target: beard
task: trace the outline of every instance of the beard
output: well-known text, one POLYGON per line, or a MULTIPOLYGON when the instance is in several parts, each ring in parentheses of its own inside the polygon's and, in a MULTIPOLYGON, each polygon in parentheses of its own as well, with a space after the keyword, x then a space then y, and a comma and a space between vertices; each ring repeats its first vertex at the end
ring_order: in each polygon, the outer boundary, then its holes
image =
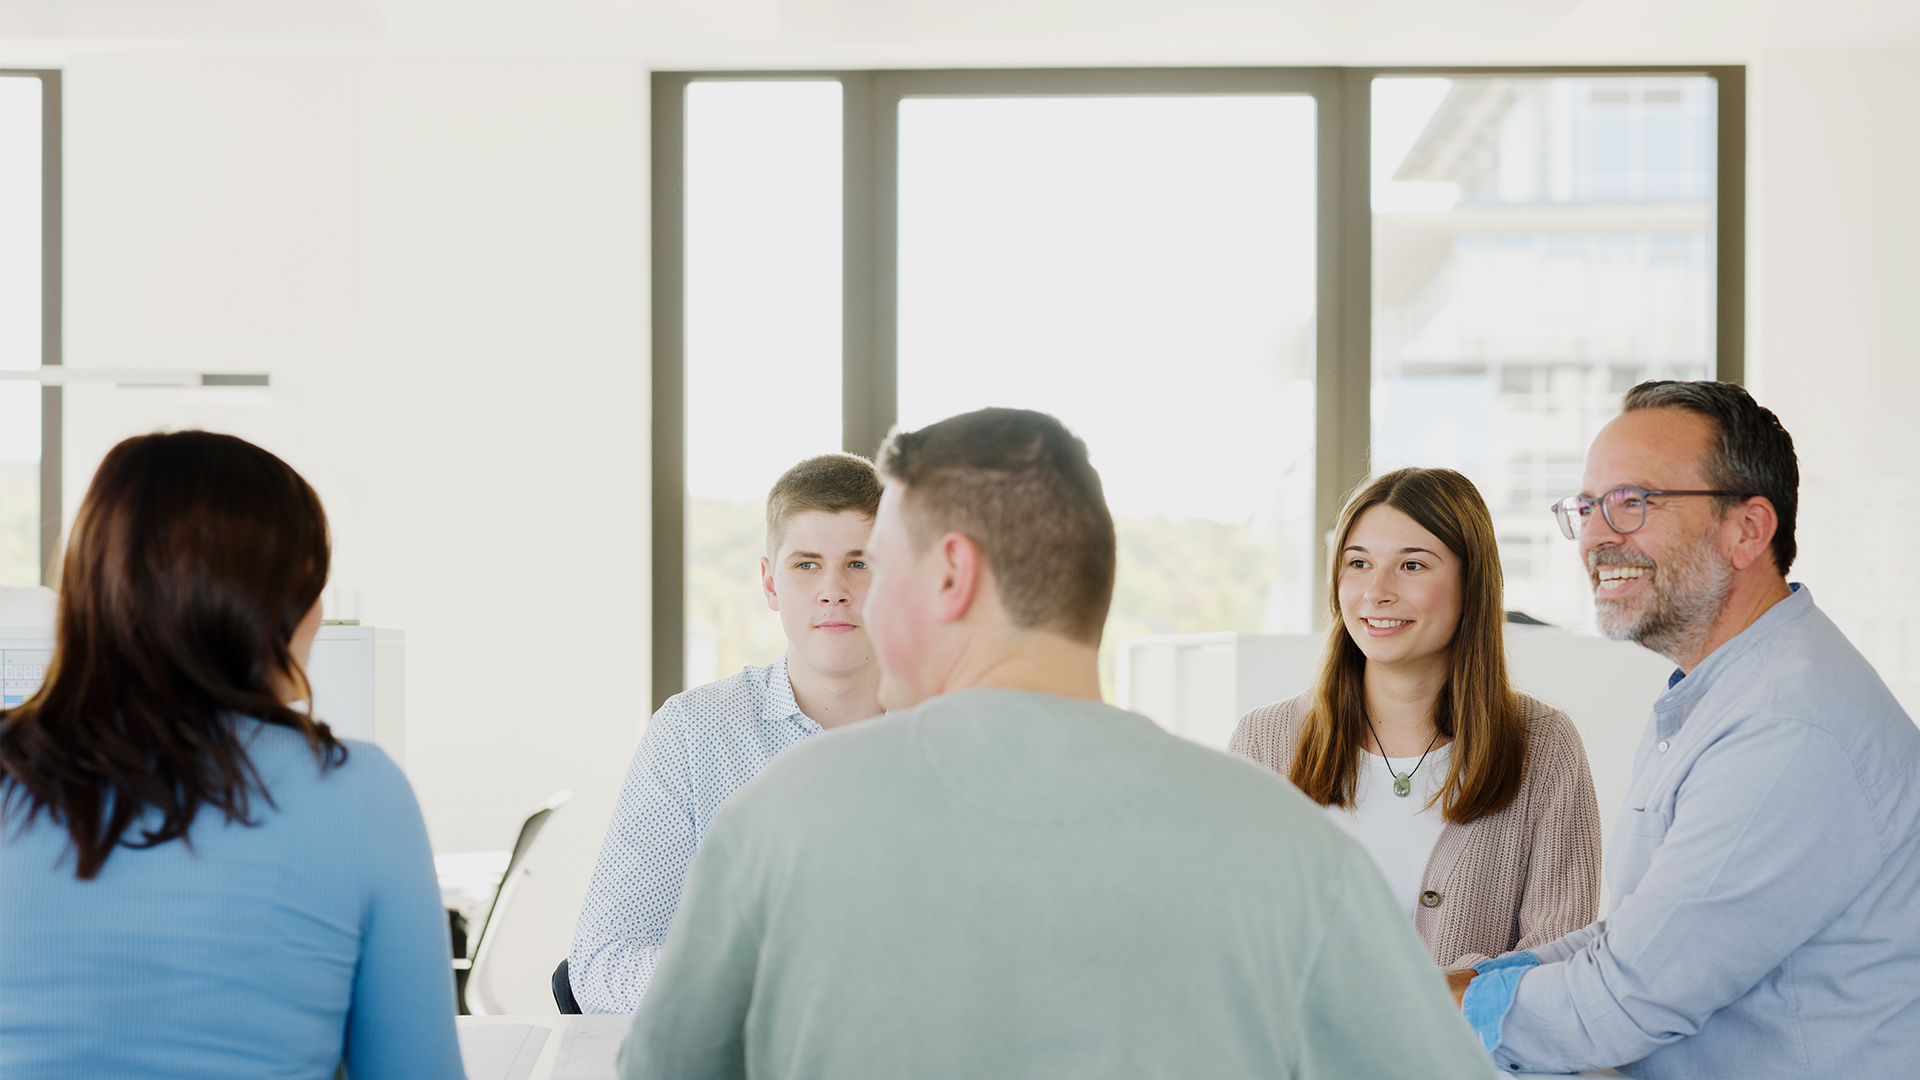
POLYGON ((1611 640, 1631 640, 1680 665, 1695 660, 1731 590, 1734 569, 1714 552, 1714 531, 1702 532, 1691 544, 1658 563, 1644 555, 1615 548, 1596 549, 1588 557, 1588 570, 1596 592, 1595 603, 1598 628, 1611 640), (1607 564, 1648 568, 1648 590, 1636 600, 1610 600, 1598 595, 1598 568, 1607 564))

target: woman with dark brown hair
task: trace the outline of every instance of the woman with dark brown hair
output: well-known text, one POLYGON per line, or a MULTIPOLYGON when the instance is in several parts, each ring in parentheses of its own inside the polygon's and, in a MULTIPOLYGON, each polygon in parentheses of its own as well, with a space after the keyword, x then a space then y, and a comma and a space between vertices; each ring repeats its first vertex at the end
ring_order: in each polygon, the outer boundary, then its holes
POLYGON ((448 940, 422 817, 405 777, 376 746, 340 740, 296 704, 310 697, 304 670, 316 631, 331 553, 325 516, 315 492, 281 459, 235 437, 194 431, 129 438, 106 455, 77 514, 63 565, 55 653, 43 688, 0 720, 0 1077, 327 1078, 343 1060, 354 1078, 464 1078, 455 1032, 448 940))
POLYGON ((1491 516, 1472 482, 1452 470, 1407 468, 1379 476, 1351 499, 1338 520, 1329 600, 1331 626, 1316 685, 1298 697, 1249 712, 1240 722, 1229 748, 1289 778, 1371 853, 1435 961, 1450 970, 1551 941, 1593 922, 1597 913, 1601 858, 1599 819, 1592 781, 1578 733, 1566 715, 1510 687, 1506 666, 1501 569, 1491 516))

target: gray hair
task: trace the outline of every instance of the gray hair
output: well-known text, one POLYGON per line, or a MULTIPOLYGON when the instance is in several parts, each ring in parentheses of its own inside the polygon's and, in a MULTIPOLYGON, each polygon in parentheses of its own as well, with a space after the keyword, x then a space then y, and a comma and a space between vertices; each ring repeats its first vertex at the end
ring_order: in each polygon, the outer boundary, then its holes
POLYGON ((1624 396, 1623 412, 1657 408, 1682 408, 1713 421, 1717 435, 1701 464, 1710 484, 1715 488, 1740 493, 1718 499, 1722 512, 1757 496, 1769 499, 1779 521, 1771 546, 1776 569, 1784 576, 1796 556, 1795 524, 1797 511, 1799 474, 1792 438, 1773 412, 1758 404, 1744 388, 1729 382, 1656 380, 1639 383, 1624 396))

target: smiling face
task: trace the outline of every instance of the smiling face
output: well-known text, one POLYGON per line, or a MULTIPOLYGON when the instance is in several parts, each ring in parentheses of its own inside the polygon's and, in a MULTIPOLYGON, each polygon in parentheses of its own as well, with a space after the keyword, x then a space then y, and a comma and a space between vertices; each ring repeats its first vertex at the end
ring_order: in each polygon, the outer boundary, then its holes
POLYGON ((1360 515, 1347 535, 1338 582, 1339 608, 1348 633, 1371 664, 1397 664, 1446 658, 1460 621, 1463 601, 1461 569, 1458 557, 1444 543, 1402 511, 1385 503, 1373 506, 1360 515))
POLYGON ((864 623, 863 611, 871 575, 866 551, 873 522, 858 512, 804 511, 789 518, 776 553, 762 560, 762 585, 769 607, 778 612, 789 644, 788 665, 802 664, 835 679, 853 674, 872 661, 873 652, 864 623))
MULTIPOLYGON (((1710 496, 1651 496, 1642 527, 1625 535, 1614 530, 1596 509, 1579 536, 1579 550, 1593 585, 1598 627, 1609 638, 1635 641, 1680 663, 1703 641, 1732 587, 1733 568, 1720 551, 1723 516, 1710 496)), ((1648 408, 1625 413, 1605 426, 1589 450, 1582 493, 1594 497, 1621 486, 1675 490, 1712 489, 1702 466, 1715 433, 1710 420, 1679 408, 1648 408)))

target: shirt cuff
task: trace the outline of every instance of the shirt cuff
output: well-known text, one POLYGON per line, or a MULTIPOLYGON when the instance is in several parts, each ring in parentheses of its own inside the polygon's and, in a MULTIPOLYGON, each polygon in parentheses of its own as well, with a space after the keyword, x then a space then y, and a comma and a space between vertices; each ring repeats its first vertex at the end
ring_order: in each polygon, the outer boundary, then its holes
POLYGON ((1485 972, 1471 981, 1462 998, 1462 1015, 1473 1030, 1487 1052, 1492 1053, 1501 1041, 1501 1030, 1504 1019, 1512 1007, 1521 979, 1534 964, 1525 962, 1509 963, 1489 971, 1483 970, 1489 965, 1514 960, 1510 957, 1487 962, 1479 968, 1485 972))
POLYGON ((1531 951, 1522 951, 1490 959, 1473 966, 1475 970, 1482 974, 1509 967, 1525 967, 1536 966, 1542 963, 1541 959, 1531 951))

